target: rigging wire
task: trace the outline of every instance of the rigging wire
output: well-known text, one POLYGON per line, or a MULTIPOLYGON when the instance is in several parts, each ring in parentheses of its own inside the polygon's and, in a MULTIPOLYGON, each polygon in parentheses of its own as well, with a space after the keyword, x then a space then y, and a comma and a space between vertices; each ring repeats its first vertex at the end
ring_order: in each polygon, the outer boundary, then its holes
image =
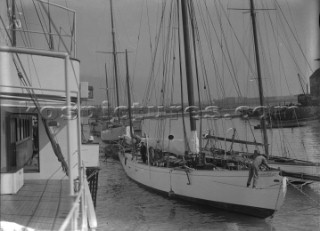
MULTIPOLYGON (((204 30, 204 34, 207 41, 207 43, 210 49, 209 48, 211 59, 213 64, 214 72, 215 70, 216 79, 218 80, 220 87, 220 88, 222 92, 222 97, 224 97, 226 96, 223 85, 220 74, 219 73, 218 68, 218 64, 213 52, 213 49, 214 51, 211 41, 210 43, 211 39, 209 33, 210 33, 209 30, 204 22, 204 18, 202 16, 202 22, 204 30)), ((209 82, 207 78, 207 87, 210 88, 209 82)), ((209 15, 207 17, 211 19, 209 15)), ((209 89, 208 93, 208 95, 210 91, 209 89)), ((202 15, 204 14, 202 13, 201 13, 202 15)), ((214 26, 213 28, 215 29, 214 26)), ((205 3, 206 5, 206 2, 205 3)))
MULTIPOLYGON (((164 44, 165 44, 163 52, 164 52, 163 61, 163 67, 162 78, 163 76, 161 91, 161 98, 160 105, 165 106, 166 106, 165 93, 165 89, 170 89, 170 86, 170 85, 166 84, 171 82, 168 81, 170 71, 169 67, 170 69, 171 67, 173 71, 174 66, 168 65, 173 62, 171 62, 173 56, 173 52, 169 52, 175 50, 175 45, 173 37, 174 35, 174 29, 173 29, 175 14, 173 13, 177 12, 174 9, 175 5, 173 0, 171 3, 168 22, 166 39, 163 40, 164 44)), ((162 139, 164 142, 165 136, 165 126, 159 125, 161 126, 162 139)), ((171 132, 171 123, 169 123, 169 135, 171 132)), ((166 119, 164 117, 163 122, 166 123, 166 119)), ((173 88, 173 86, 171 86, 171 88, 173 88)), ((169 98, 170 94, 168 94, 169 98)))
MULTIPOLYGON (((64 48, 69 55, 71 56, 71 52, 67 47, 62 37, 57 28, 57 27, 53 21, 52 20, 52 25, 54 29, 58 35, 60 40, 61 40, 62 43, 64 48)), ((77 86, 79 86, 79 82, 77 78, 75 77, 77 76, 75 70, 73 63, 74 62, 70 62, 70 64, 72 68, 73 73, 74 75, 73 74, 74 79, 77 84, 77 86)), ((39 2, 47 16, 49 17, 48 13, 45 7, 43 2, 39 2)))
MULTIPOLYGON (((23 32, 22 32, 24 36, 24 38, 21 36, 22 39, 24 44, 26 47, 29 46, 31 47, 31 41, 29 33, 25 33, 27 32, 23 30, 23 32)), ((21 0, 20 3, 21 11, 25 24, 27 31, 28 29, 28 27, 25 15, 23 6, 21 0)), ((17 10, 19 11, 19 6, 18 8, 17 2, 15 2, 17 10)))
POLYGON ((229 25, 232 32, 234 36, 235 37, 241 51, 243 55, 247 62, 248 66, 249 69, 254 76, 256 76, 255 71, 255 70, 252 66, 250 60, 247 56, 243 49, 243 48, 237 35, 231 23, 231 22, 227 16, 226 12, 220 0, 218 0, 219 3, 221 7, 222 11, 225 16, 227 20, 228 25, 229 25))
MULTIPOLYGON (((173 2, 171 2, 170 6, 170 11, 167 29, 166 31, 164 26, 166 22, 162 21, 163 23, 159 28, 157 36, 156 50, 163 53, 163 58, 158 60, 160 65, 155 73, 155 65, 153 65, 151 70, 152 76, 151 74, 149 78, 148 89, 149 92, 151 88, 156 89, 156 84, 154 80, 155 76, 161 76, 160 87, 160 96, 158 102, 158 97, 155 97, 158 107, 158 113, 162 113, 167 100, 166 97, 171 96, 165 95, 165 91, 167 88, 170 89, 170 85, 168 79, 170 75, 170 69, 171 65, 169 65, 170 61, 173 57, 172 52, 172 42, 171 44, 173 33, 172 34, 173 14, 172 16, 173 8, 173 2), (162 49, 158 49, 160 42, 163 42, 162 49)), ((155 130, 157 140, 162 140, 161 146, 163 146, 165 138, 166 119, 160 117, 155 130)), ((153 63, 155 64, 157 60, 156 57, 158 52, 155 52, 153 58, 153 63)), ((163 12, 163 16, 166 4, 164 1, 162 5, 163 12)), ((153 90, 151 93, 157 96, 157 91, 153 90)), ((149 97, 148 102, 152 96, 150 94, 149 97)))
MULTIPOLYGON (((299 69, 299 66, 296 59, 294 54, 293 49, 290 44, 289 41, 290 37, 288 35, 285 30, 283 30, 284 36, 285 36, 284 41, 289 42, 287 43, 284 42, 283 44, 286 48, 289 54, 293 60, 293 61, 295 64, 295 68, 298 68, 299 69)), ((284 73, 286 84, 289 91, 289 94, 292 95, 291 90, 290 92, 290 88, 288 84, 288 80, 286 74, 284 73)), ((280 26, 282 24, 281 20, 280 22, 280 26)), ((283 73, 284 71, 284 66, 283 68, 283 73)), ((299 70, 297 71, 300 72, 299 70)))
MULTIPOLYGON (((295 64, 295 68, 297 69, 297 72, 302 74, 305 79, 307 79, 305 75, 303 73, 299 64, 298 63, 296 56, 294 54, 294 49, 292 47, 294 46, 289 42, 292 40, 288 39, 291 37, 286 34, 286 38, 287 39, 283 40, 288 42, 288 45, 286 47, 289 53, 295 64), (290 48, 292 49, 289 49, 290 48)), ((299 41, 297 29, 295 28, 295 24, 293 23, 292 22, 294 33, 297 37, 296 41, 299 41)), ((293 22, 292 14, 291 9, 288 4, 288 1, 287 4, 287 8, 289 12, 289 17, 291 17, 291 21, 293 22)), ((281 26, 283 27, 283 31, 285 31, 285 27, 283 22, 281 20, 281 26)), ((300 51, 303 52, 301 46, 299 46, 300 51)), ((278 13, 279 17, 281 16, 278 13)), ((283 18, 285 17, 283 14, 283 18)), ((285 44, 286 46, 286 43, 285 44)))
POLYGON ((283 16, 284 20, 288 27, 291 33, 299 48, 301 53, 303 56, 311 72, 313 72, 313 70, 304 52, 303 51, 302 47, 296 35, 290 25, 284 14, 284 13, 279 3, 278 4, 278 0, 274 0, 279 9, 282 16, 283 16))
MULTIPOLYGON (((70 29, 69 27, 71 33, 71 37, 73 37, 75 32, 75 22, 73 19, 73 23, 71 23, 70 16, 69 17, 70 12, 68 11, 67 10, 68 18, 69 25, 70 29)), ((76 49, 72 47, 73 42, 71 38, 70 40, 70 44, 71 50, 74 49, 76 49)), ((65 0, 65 4, 68 9, 69 7, 67 1, 68 0, 65 0)), ((60 32, 59 34, 61 34, 60 32)), ((60 40, 59 41, 60 43, 60 40)))
MULTIPOLYGON (((203 50, 201 47, 201 46, 199 43, 198 48, 199 46, 199 55, 201 67, 203 78, 203 82, 204 86, 203 87, 205 91, 205 94, 207 102, 211 105, 213 105, 213 101, 211 96, 210 93, 211 92, 210 87, 208 76, 208 71, 205 64, 205 60, 203 50)), ((199 42, 200 43, 201 43, 201 38, 200 33, 198 28, 197 33, 197 34, 199 42)), ((199 13, 201 15, 200 11, 201 12, 202 12, 200 7, 199 4, 197 4, 199 13)), ((217 69, 215 64, 214 67, 214 69, 217 73, 217 69)), ((203 29, 206 30, 205 25, 203 22, 203 29)), ((201 20, 204 20, 202 17, 201 20)), ((210 54, 213 56, 213 53, 210 54)), ((211 45, 210 43, 209 47, 211 45)), ((216 75, 219 76, 219 74, 216 75)))
MULTIPOLYGON (((236 91, 239 97, 243 96, 242 95, 241 91, 237 78, 235 67, 233 64, 231 56, 231 53, 227 45, 225 48, 227 56, 228 57, 226 57, 224 52, 223 51, 225 62, 229 61, 229 65, 231 66, 227 66, 227 68, 228 70, 234 85, 236 91)), ((221 34, 223 37, 226 44, 227 38, 227 37, 223 29, 222 28, 224 27, 221 27, 221 34)), ((230 17, 226 16, 227 20, 229 20, 229 18, 230 17)), ((216 6, 216 10, 217 12, 217 8, 216 6)))
MULTIPOLYGON (((226 65, 228 71, 230 75, 231 79, 236 91, 237 95, 240 97, 242 96, 239 84, 236 78, 236 75, 235 68, 232 61, 230 51, 228 48, 228 46, 225 46, 225 50, 221 49, 223 48, 223 45, 220 41, 217 29, 216 28, 214 25, 212 17, 210 17, 210 15, 208 7, 205 1, 204 3, 206 7, 207 14, 210 20, 210 22, 215 33, 214 33, 217 40, 220 45, 220 47, 222 54, 223 59, 225 62, 225 64, 229 64, 230 65, 226 65)), ((227 38, 223 29, 222 31, 222 26, 220 26, 221 31, 221 35, 224 40, 223 40, 226 44, 227 38)), ((218 12, 217 5, 215 3, 215 9, 218 14, 218 12)), ((221 80, 221 86, 223 89, 223 85, 221 80)), ((229 16, 226 16, 227 20, 229 20, 228 17, 229 16)), ((212 51, 213 54, 213 49, 211 49, 212 51)))
MULTIPOLYGON (((30 56, 30 58, 33 64, 36 75, 38 82, 38 83, 41 88, 41 85, 39 77, 35 64, 34 60, 32 56, 30 56)), ((30 35, 28 33, 24 32, 25 37, 26 41, 24 39, 23 41, 25 46, 27 47, 27 44, 25 44, 29 41, 29 45, 31 46, 31 42, 30 35), (26 36, 27 34, 28 36, 28 37, 26 36), (28 39, 29 37, 29 40, 28 39)), ((25 25, 28 30, 28 25, 27 25, 24 12, 22 3, 20 0, 21 11, 25 21, 25 25)), ((18 10, 18 6, 16 1, 15 3, 17 4, 15 5, 18 10)), ((9 35, 8 38, 10 38, 9 35)), ((29 58, 28 61, 29 63, 29 58)), ((9 10, 8 13, 9 14, 9 10)), ((9 17, 9 15, 7 16, 9 17)))
MULTIPOLYGON (((279 134, 281 141, 281 151, 282 149, 284 153, 287 149, 286 147, 287 147, 286 143, 288 142, 286 139, 285 135, 284 137, 284 132, 281 130, 279 130, 279 134)), ((277 51, 280 58, 280 65, 282 65, 284 71, 283 63, 280 55, 279 46, 277 46, 277 51)), ((270 23, 272 27, 272 30, 275 31, 274 28, 273 22, 272 22, 270 14, 268 14, 270 23)), ((286 80, 287 87, 289 91, 290 94, 290 87, 289 87, 287 79, 286 80)), ((277 41, 275 34, 274 32, 273 34, 275 42, 276 41, 277 41)), ((273 130, 271 130, 271 134, 273 138, 273 130)), ((284 72, 284 74, 286 78, 286 74, 284 72)), ((271 65, 273 63, 270 61, 271 65)), ((274 44, 278 44, 277 42, 274 44)), ((267 21, 266 19, 265 21, 267 21)), ((271 60, 271 58, 269 59, 271 60)), ((271 79, 272 81, 272 78, 271 79)))
MULTIPOLYGON (((138 57, 138 52, 140 43, 140 39, 142 24, 142 20, 144 13, 144 8, 143 6, 141 7, 142 11, 140 15, 139 26, 137 40, 137 42, 135 50, 135 56, 133 68, 133 76, 132 81, 134 82, 136 70, 137 63, 138 57)), ((144 4, 142 3, 141 3, 142 5, 144 4)))
MULTIPOLYGON (((37 6, 34 1, 35 0, 32 0, 36 14, 40 23, 41 27, 43 31, 47 31, 44 24, 42 23, 42 19, 41 19, 38 11, 37 6)), ((44 36, 46 40, 48 46, 50 47, 49 37, 48 39, 46 33, 45 32, 44 36)), ((43 18, 43 14, 41 14, 42 16, 43 18)), ((41 9, 40 12, 42 13, 41 9)), ((39 4, 41 4, 40 2, 39 4)), ((44 5, 43 6, 44 8, 44 5)))
POLYGON ((155 72, 155 66, 157 54, 159 48, 160 36, 160 32, 162 27, 164 23, 165 7, 166 1, 165 1, 162 7, 161 17, 160 22, 160 27, 159 25, 157 36, 156 35, 155 50, 153 51, 151 67, 149 74, 149 77, 147 81, 147 84, 146 89, 144 93, 143 101, 143 105, 146 106, 150 101, 152 92, 152 85, 154 84, 155 72))
MULTIPOLYGON (((280 33, 279 29, 274 25, 279 25, 279 21, 277 21, 281 19, 278 16, 278 14, 276 14, 275 20, 278 22, 274 23, 270 14, 270 12, 267 12, 268 18, 270 20, 264 20, 270 22, 271 29, 273 33, 271 33, 273 36, 274 44, 276 44, 276 47, 277 55, 279 58, 279 74, 281 78, 281 73, 283 72, 286 82, 287 88, 289 91, 290 94, 290 87, 289 87, 286 74, 284 70, 284 65, 283 61, 281 57, 279 37, 280 36, 279 32, 280 33)), ((273 87, 276 88, 275 78, 271 78, 271 83, 273 83, 273 87)), ((270 61, 272 71, 273 69, 272 65, 273 63, 270 56, 270 61)), ((281 85, 282 81, 280 81, 280 89, 282 89, 281 85)), ((275 74, 272 75, 275 76, 275 74)))
MULTIPOLYGON (((267 93, 271 90, 267 86, 269 82, 270 78, 271 75, 269 71, 270 69, 268 68, 267 55, 268 55, 265 49, 264 50, 265 46, 263 46, 263 42, 265 42, 262 40, 261 27, 260 22, 256 16, 256 26, 257 36, 260 43, 259 44, 259 54, 260 58, 265 65, 261 65, 262 74, 261 81, 263 82, 263 86, 264 86, 262 90, 264 92, 263 95, 275 95, 271 93, 272 94, 267 93)), ((266 39, 268 44, 268 36, 266 36, 266 39)), ((267 50, 269 50, 268 48, 267 50)))
POLYGON ((152 35, 151 31, 150 20, 149 14, 149 10, 147 0, 145 0, 146 4, 147 18, 148 25, 148 29, 150 37, 149 38, 149 42, 150 54, 151 56, 149 57, 152 57, 152 50, 153 50, 152 46, 151 33, 152 35))
MULTIPOLYGON (((272 86, 272 88, 266 88, 270 90, 275 89, 274 78, 272 78, 272 76, 276 76, 274 71, 271 53, 273 49, 271 49, 272 45, 269 37, 269 33, 266 33, 268 34, 264 36, 263 37, 262 32, 270 31, 268 30, 267 21, 267 16, 269 16, 268 19, 271 19, 270 11, 266 10, 265 13, 262 14, 263 20, 261 20, 264 25, 263 24, 263 28, 259 20, 257 21, 258 27, 257 25, 258 31, 258 35, 260 40, 262 44, 261 43, 262 56, 265 60, 264 70, 265 74, 265 83, 272 86), (266 45, 264 46, 263 44, 265 41, 266 45), (268 63, 270 66, 270 68, 268 68, 268 63), (262 39, 265 38, 265 40, 262 39)), ((261 8, 263 9, 268 9, 268 5, 267 7, 263 2, 261 2, 262 6, 261 8)), ((276 92, 272 93, 271 91, 271 95, 276 95, 276 92)), ((270 23, 272 28, 273 24, 271 23, 270 23)), ((278 44, 276 44, 276 47, 278 47, 278 44)))
MULTIPOLYGON (((39 86, 41 87, 40 81, 39 78, 37 71, 35 67, 35 64, 32 56, 29 58, 31 58, 33 65, 35 69, 36 75, 38 82, 39 86)), ((23 9, 22 4, 20 1, 22 11, 23 13, 23 9)), ((18 10, 18 8, 17 3, 15 2, 16 4, 17 5, 15 5, 18 10)), ((10 14, 10 13, 8 10, 8 18, 10 14)), ((23 41, 26 47, 26 43, 23 39, 23 41)), ((10 38, 10 37, 8 33, 8 38, 10 38)), ((3 24, 4 26, 4 21, 3 24)), ((27 38, 26 35, 25 37, 27 38)), ((5 29, 5 26, 4 27, 5 29)), ((25 35, 25 32, 24 33, 25 35)), ((29 63, 29 60, 28 61, 29 63)))

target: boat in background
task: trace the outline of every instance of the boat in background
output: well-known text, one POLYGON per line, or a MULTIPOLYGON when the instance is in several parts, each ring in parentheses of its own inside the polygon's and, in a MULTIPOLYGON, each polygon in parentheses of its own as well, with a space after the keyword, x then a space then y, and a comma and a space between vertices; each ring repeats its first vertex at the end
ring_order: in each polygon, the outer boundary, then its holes
MULTIPOLYGON (((266 124, 266 129, 281 128, 289 128, 302 127, 307 125, 307 121, 303 120, 304 121, 294 120, 286 120, 282 121, 276 120, 278 121, 271 121, 266 124)), ((262 129, 261 125, 259 124, 254 126, 254 129, 262 129)), ((314 120, 316 120, 315 118, 314 120)))
MULTIPOLYGON (((273 128, 289 128, 300 127, 305 126, 311 123, 320 119, 319 112, 320 114, 320 107, 315 105, 314 106, 304 105, 296 106, 298 105, 289 105, 287 106, 280 106, 268 107, 266 115, 267 120, 266 128, 270 129, 273 128)), ((256 129, 261 129, 261 125, 257 125, 253 127, 256 129)))
POLYGON ((81 143, 80 63, 76 56, 75 19, 76 12, 63 6, 37 0, 13 0, 0 2, 1 21, 0 26, 1 33, 0 42, 0 86, 1 172, 1 208, 0 225, 3 230, 94 230, 98 227, 94 208, 97 186, 97 180, 99 165, 99 144, 85 144, 81 143), (28 13, 34 16, 37 12, 44 16, 40 21, 26 21, 28 13), (25 4, 35 6, 22 14, 16 12, 23 12, 25 4), (63 37, 60 33, 61 29, 66 33, 63 37), (60 48, 57 44, 64 44, 60 48), (48 27, 40 27, 44 24, 48 27))
POLYGON ((122 125, 124 124, 115 124, 111 123, 111 124, 107 122, 107 127, 101 131, 101 140, 106 143, 113 144, 118 142, 121 136, 123 136, 125 133, 126 128, 122 125))

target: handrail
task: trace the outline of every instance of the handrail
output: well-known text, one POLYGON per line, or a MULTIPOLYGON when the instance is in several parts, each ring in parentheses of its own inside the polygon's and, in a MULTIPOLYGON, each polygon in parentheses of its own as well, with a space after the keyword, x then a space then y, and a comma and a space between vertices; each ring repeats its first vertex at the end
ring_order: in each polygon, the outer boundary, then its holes
MULTIPOLYGON (((45 24, 49 24, 50 29, 41 27, 37 25, 35 26, 39 29, 30 30, 28 29, 26 20, 23 16, 16 15, 16 23, 11 22, 12 26, 10 25, 7 29, 15 34, 19 33, 21 37, 26 36, 25 34, 32 36, 40 36, 37 38, 45 38, 45 40, 49 40, 51 38, 50 44, 48 44, 44 47, 42 46, 47 43, 37 43, 31 44, 31 42, 27 44, 23 43, 19 40, 19 45, 15 44, 18 48, 18 46, 34 48, 38 48, 42 47, 47 50, 51 50, 53 49, 57 51, 61 50, 60 44, 62 43, 65 50, 70 53, 73 58, 77 58, 77 44, 76 11, 67 7, 57 4, 52 3, 47 0, 36 0, 46 14, 46 16, 38 17, 39 25, 45 24), (59 20, 54 20, 57 16, 52 17, 50 14, 51 8, 60 15, 59 20), (65 16, 64 21, 68 20, 68 22, 61 22, 61 15, 65 16), (55 48, 50 46, 51 42, 56 43, 55 48), (55 29, 51 32, 51 25, 55 29), (54 23, 60 21, 58 25, 54 23), (62 30, 65 34, 60 34, 62 30), (67 25, 71 27, 65 26, 67 25)), ((23 12, 23 4, 29 5, 32 1, 34 5, 34 12, 30 12, 27 14, 38 14, 39 8, 35 5, 34 0, 30 0, 20 4, 23 12)), ((10 7, 8 10, 10 11, 10 7)))
POLYGON ((69 8, 65 7, 64 6, 53 3, 51 3, 47 1, 40 0, 36 0, 36 1, 41 2, 45 4, 47 4, 58 7, 59 8, 60 8, 73 13, 74 13, 75 15, 76 11, 69 8))
POLYGON ((90 191, 89 186, 89 184, 86 177, 84 173, 86 168, 81 169, 82 173, 82 177, 81 186, 70 210, 67 216, 62 224, 59 229, 59 231, 66 231, 69 224, 76 230, 78 230, 78 225, 77 220, 79 213, 79 209, 81 203, 81 215, 82 213, 80 228, 79 230, 86 230, 88 229, 92 231, 96 230, 98 226, 98 223, 90 191))
POLYGON ((93 203, 89 188, 87 179, 85 178, 84 177, 84 182, 85 198, 87 202, 86 204, 87 206, 87 213, 88 225, 90 229, 91 230, 95 230, 97 227, 97 220, 93 203))
MULTIPOLYGON (((26 86, 22 86, 6 85, 0 84, 0 87, 5 88, 11 88, 26 89, 40 90, 45 91, 59 92, 63 92, 64 94, 65 90, 52 89, 44 88, 30 87, 26 86)), ((78 94, 79 92, 74 90, 70 90, 71 94, 72 93, 78 94)))
MULTIPOLYGON (((80 203, 82 204, 81 209, 82 216, 81 221, 81 225, 80 223, 81 229, 79 230, 88 230, 86 229, 92 230, 92 231, 97 229, 97 220, 95 210, 89 188, 88 182, 85 175, 83 174, 83 179, 81 183, 82 183, 79 191, 74 202, 73 203, 72 207, 67 216, 62 224, 59 229, 59 231, 66 231, 69 224, 77 230, 78 230, 77 217, 78 216, 80 203)), ((82 168, 83 173, 85 171, 85 168, 82 168)))
POLYGON ((71 209, 68 214, 68 215, 62 224, 59 229, 59 231, 63 231, 66 230, 67 227, 74 215, 74 213, 78 210, 76 210, 79 206, 80 198, 83 196, 84 186, 82 183, 81 188, 75 200, 71 209))

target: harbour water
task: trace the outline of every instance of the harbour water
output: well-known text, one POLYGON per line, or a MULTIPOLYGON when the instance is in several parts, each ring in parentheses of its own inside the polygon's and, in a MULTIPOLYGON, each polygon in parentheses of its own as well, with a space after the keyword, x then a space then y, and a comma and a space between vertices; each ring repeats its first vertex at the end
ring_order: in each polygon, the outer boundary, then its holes
MULTIPOLYGON (((99 226, 98 230, 132 230, 139 231, 150 230, 154 231, 169 230, 214 230, 239 231, 276 230, 281 231, 304 230, 320 230, 320 208, 319 204, 320 194, 320 184, 315 184, 304 186, 301 188, 289 185, 285 202, 281 209, 274 214, 274 216, 266 219, 261 219, 228 212, 187 202, 174 200, 147 190, 129 179, 125 174, 120 163, 110 158, 106 160, 104 156, 100 156, 100 161, 99 186, 97 200, 97 213, 99 226)), ((297 153, 303 155, 301 158, 319 161, 320 157, 320 123, 317 121, 305 127, 290 129, 281 129, 273 134, 272 141, 281 139, 277 134, 286 133, 286 143, 293 144, 290 148, 297 153)), ((244 128, 243 123, 239 119, 227 121, 222 128, 228 128, 228 123, 239 126, 238 133, 244 134, 244 128)), ((258 134, 260 133, 257 129, 254 133, 258 134)), ((274 144, 275 147, 280 144, 274 144)), ((174 123, 170 125, 174 127, 174 123)))

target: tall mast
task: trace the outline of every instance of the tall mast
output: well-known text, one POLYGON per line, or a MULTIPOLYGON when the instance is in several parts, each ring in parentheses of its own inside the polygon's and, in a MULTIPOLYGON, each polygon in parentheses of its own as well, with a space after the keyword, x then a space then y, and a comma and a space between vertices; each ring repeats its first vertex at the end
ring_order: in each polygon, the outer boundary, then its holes
MULTIPOLYGON (((112 36, 113 48, 113 58, 115 79, 116 95, 116 106, 119 107, 120 105, 119 100, 119 96, 118 79, 118 72, 116 56, 117 54, 116 49, 115 34, 114 25, 113 8, 113 0, 110 0, 110 4, 111 18, 112 36)), ((118 119, 120 120, 120 117, 119 110, 117 110, 118 119)))
MULTIPOLYGON (((188 22, 188 11, 187 0, 181 0, 182 19, 183 27, 184 46, 185 56, 185 60, 186 78, 187 82, 188 98, 189 106, 195 106, 194 100, 193 81, 193 75, 191 58, 190 43, 189 31, 188 22)), ((192 110, 189 110, 190 120, 190 125, 191 131, 196 131, 196 123, 192 115, 192 110)))
POLYGON ((105 62, 105 68, 106 82, 106 90, 107 104, 107 114, 109 118, 110 103, 109 98, 109 89, 108 82, 107 69, 107 65, 105 62))
POLYGON ((261 71, 260 61, 259 54, 259 48, 257 36, 256 23, 256 16, 254 4, 254 0, 250 0, 250 13, 252 21, 253 31, 255 54, 257 68, 258 80, 259 96, 260 102, 260 106, 262 106, 263 110, 263 115, 260 121, 263 135, 263 139, 264 143, 265 153, 268 157, 269 154, 268 147, 268 140, 265 121, 266 114, 264 108, 263 109, 264 103, 264 99, 262 82, 261 71))
POLYGON ((131 102, 130 87, 129 74, 128 59, 128 55, 127 50, 125 50, 126 62, 126 74, 127 86, 128 102, 128 110, 129 118, 130 134, 131 138, 133 137, 132 124, 131 107, 131 102))
POLYGON ((193 75, 191 58, 190 43, 188 19, 188 4, 187 0, 181 0, 181 8, 182 16, 183 32, 184 42, 185 64, 186 73, 187 87, 188 96, 189 108, 190 126, 191 132, 189 141, 190 143, 190 151, 194 153, 198 153, 199 151, 199 141, 197 135, 196 126, 196 122, 192 115, 193 109, 195 105, 194 95, 193 84, 193 75))
MULTIPOLYGON (((196 22, 194 8, 193 2, 190 2, 190 11, 192 15, 190 18, 191 18, 191 22, 192 28, 191 26, 192 35, 194 58, 195 64, 195 71, 197 83, 197 88, 198 102, 199 110, 200 108, 199 114, 200 118, 199 133, 202 134, 202 108, 200 91, 199 78, 198 68, 197 63, 198 63, 197 59, 196 40, 196 36, 195 32, 196 26, 196 22)), ((199 147, 201 151, 202 136, 200 135, 199 139, 200 147, 199 147)))

